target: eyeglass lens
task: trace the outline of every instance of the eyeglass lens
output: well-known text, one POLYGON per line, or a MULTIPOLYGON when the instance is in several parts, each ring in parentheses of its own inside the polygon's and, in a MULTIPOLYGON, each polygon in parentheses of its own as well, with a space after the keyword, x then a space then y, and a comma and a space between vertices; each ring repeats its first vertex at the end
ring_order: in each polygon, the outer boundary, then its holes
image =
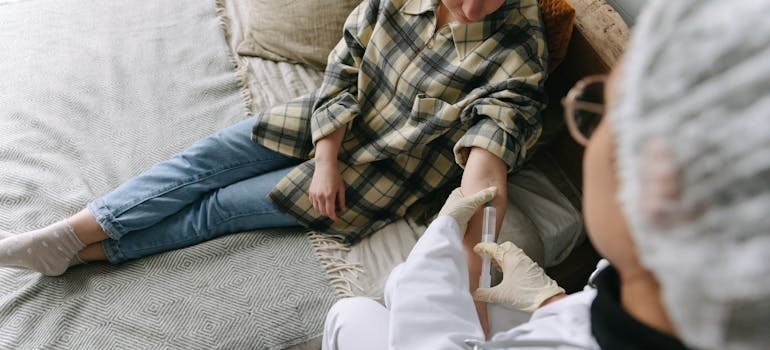
POLYGON ((597 81, 587 84, 575 98, 574 115, 575 125, 580 133, 588 139, 601 120, 603 108, 581 108, 581 106, 604 107, 604 81, 597 81))

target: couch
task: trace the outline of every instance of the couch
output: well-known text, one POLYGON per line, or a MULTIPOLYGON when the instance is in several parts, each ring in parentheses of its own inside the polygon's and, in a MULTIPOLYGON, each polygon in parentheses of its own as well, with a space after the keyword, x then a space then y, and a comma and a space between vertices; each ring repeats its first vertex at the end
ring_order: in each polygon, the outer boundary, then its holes
MULTIPOLYGON (((211 132, 248 117, 258 110, 306 93, 320 85, 319 53, 312 45, 304 56, 270 30, 274 25, 323 30, 325 19, 338 18, 340 11, 332 8, 316 9, 316 14, 278 1, 289 13, 258 10, 277 6, 265 0, 0 0, 0 230, 23 233, 75 213, 88 201, 211 132), (301 19, 297 24, 280 22, 288 14, 301 19), (257 35, 264 41, 245 45, 246 38, 257 35)), ((96 262, 73 268, 61 277, 46 277, 36 273, 0 267, 0 349, 318 349, 325 312, 336 299, 359 294, 379 298, 390 269, 404 259, 426 222, 411 218, 398 221, 350 247, 316 232, 301 229, 263 230, 235 234, 181 250, 157 255, 116 266, 96 262)), ((552 125, 537 154, 523 170, 513 175, 509 181, 510 195, 505 227, 498 240, 514 240, 570 291, 578 290, 598 258, 585 238, 580 213, 580 149, 572 143, 561 126, 560 96, 580 76, 608 70, 620 56, 629 28, 604 0, 568 0, 577 13, 566 57, 547 81, 552 102, 544 113, 552 125)), ((501 310, 512 322, 526 316, 501 310)), ((337 4, 355 4, 355 1, 341 1, 337 4)))

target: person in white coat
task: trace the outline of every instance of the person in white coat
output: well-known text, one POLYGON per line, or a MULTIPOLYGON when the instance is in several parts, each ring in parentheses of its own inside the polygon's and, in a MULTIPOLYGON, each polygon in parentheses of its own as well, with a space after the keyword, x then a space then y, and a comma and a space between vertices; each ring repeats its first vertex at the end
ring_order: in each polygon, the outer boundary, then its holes
POLYGON ((490 255, 504 273, 499 285, 470 294, 466 260, 461 246, 463 227, 480 206, 494 196, 494 187, 466 197, 456 189, 404 262, 393 271, 385 287, 385 304, 359 297, 340 300, 328 313, 323 342, 324 350, 382 349, 429 350, 475 349, 770 349, 770 218, 770 43, 770 2, 749 0, 653 0, 641 14, 623 61, 609 77, 595 76, 580 81, 564 100, 567 123, 575 140, 586 146, 583 163, 584 217, 591 241, 608 263, 600 268, 584 291, 569 296, 514 244, 479 243, 475 251, 490 255), (474 309, 474 299, 534 311, 529 322, 486 338, 474 309))

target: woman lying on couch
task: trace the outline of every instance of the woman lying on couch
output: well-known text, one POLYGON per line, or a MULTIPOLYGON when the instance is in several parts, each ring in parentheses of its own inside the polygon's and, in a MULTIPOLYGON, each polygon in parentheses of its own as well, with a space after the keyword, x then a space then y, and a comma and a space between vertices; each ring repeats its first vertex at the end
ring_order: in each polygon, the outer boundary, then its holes
POLYGON ((455 190, 403 264, 394 269, 386 285, 384 306, 368 298, 343 299, 334 305, 327 318, 323 349, 716 349, 770 349, 770 152, 770 93, 770 27, 766 20, 770 3, 759 1, 684 0, 672 1, 657 0, 641 15, 623 64, 607 77, 590 77, 576 85, 565 100, 566 115, 574 138, 586 146, 584 161, 584 216, 590 238, 599 252, 610 262, 593 275, 590 288, 569 296, 519 249, 511 244, 480 243, 476 250, 490 255, 505 273, 501 283, 490 289, 480 289, 471 296, 462 245, 465 222, 495 193, 492 188, 465 198, 455 190), (534 312, 529 322, 499 333, 487 342, 473 308, 473 298, 534 312))
MULTIPOLYGON (((354 241, 403 216, 409 206, 461 177, 462 188, 470 193, 493 184, 504 190, 507 173, 518 168, 541 132, 539 113, 544 104, 546 45, 536 0, 457 1, 453 0, 365 0, 351 13, 344 27, 343 38, 330 55, 322 85, 315 93, 272 108, 256 116, 257 122, 247 120, 211 135, 94 201, 76 215, 39 230, 15 235, 0 233, 0 266, 30 269, 53 277, 84 261, 106 260, 115 264, 153 254, 189 246, 230 233, 263 228, 299 225, 354 241)), ((472 219, 465 251, 476 262, 471 245, 480 239, 481 218, 472 219)), ((505 192, 492 203, 505 213, 505 192)), ((470 273, 477 276, 480 263, 470 263, 470 273)))

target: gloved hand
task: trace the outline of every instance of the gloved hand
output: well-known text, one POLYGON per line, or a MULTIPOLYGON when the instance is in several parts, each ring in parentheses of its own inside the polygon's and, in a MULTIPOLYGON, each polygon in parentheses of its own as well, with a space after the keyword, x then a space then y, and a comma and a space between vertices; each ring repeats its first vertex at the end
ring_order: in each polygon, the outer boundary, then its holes
POLYGON ((498 303, 508 305, 523 311, 534 312, 546 299, 565 292, 556 282, 546 275, 543 269, 533 261, 519 248, 510 241, 499 245, 495 243, 480 243, 474 246, 474 251, 478 254, 485 254, 491 257, 493 261, 504 274, 501 283, 491 288, 480 288, 473 292, 473 298, 478 301, 498 303))
POLYGON ((464 196, 460 188, 457 188, 452 191, 438 214, 440 216, 445 215, 454 218, 460 228, 460 234, 464 236, 468 222, 473 215, 480 206, 492 200, 495 196, 497 191, 496 187, 492 186, 478 192, 468 197, 464 196))

